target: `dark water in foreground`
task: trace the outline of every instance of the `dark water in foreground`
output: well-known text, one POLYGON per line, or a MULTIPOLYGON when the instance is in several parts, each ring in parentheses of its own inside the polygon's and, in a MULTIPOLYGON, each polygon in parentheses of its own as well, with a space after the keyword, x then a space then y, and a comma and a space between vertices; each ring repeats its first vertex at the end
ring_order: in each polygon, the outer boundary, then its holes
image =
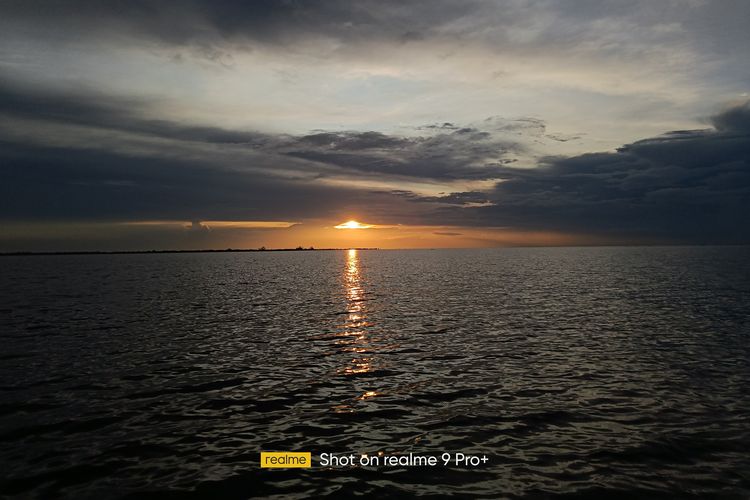
POLYGON ((548 496, 750 498, 750 252, 749 248, 572 248, 451 251, 389 251, 25 257, 0 258, 0 492, 7 495, 105 498, 145 494, 226 498, 272 495, 283 497, 371 494, 386 498, 408 494, 544 498, 548 496), (439 454, 443 452, 485 453, 491 460, 478 468, 259 469, 259 450, 330 452, 439 454))

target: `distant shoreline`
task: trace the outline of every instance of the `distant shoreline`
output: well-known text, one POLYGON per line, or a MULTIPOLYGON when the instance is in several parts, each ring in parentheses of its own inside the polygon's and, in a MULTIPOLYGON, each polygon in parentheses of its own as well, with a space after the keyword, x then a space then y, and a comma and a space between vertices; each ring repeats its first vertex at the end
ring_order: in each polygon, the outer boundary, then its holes
POLYGON ((611 244, 589 245, 513 245, 493 247, 431 247, 409 248, 393 248, 383 249, 379 247, 353 247, 331 248, 274 248, 236 249, 230 248, 226 249, 168 250, 137 250, 91 251, 45 251, 41 252, 31 251, 0 252, 0 257, 21 256, 85 255, 149 254, 211 253, 282 252, 338 251, 354 250, 451 250, 492 249, 545 248, 680 248, 703 247, 750 247, 748 243, 739 243, 735 244, 611 244))
POLYGON ((256 252, 260 253, 267 252, 300 252, 323 251, 360 250, 380 250, 376 247, 356 247, 352 248, 302 248, 254 249, 209 249, 187 250, 137 250, 129 251, 125 250, 109 251, 61 251, 39 252, 24 251, 16 252, 6 252, 0 253, 0 257, 15 256, 40 256, 63 255, 106 255, 129 254, 166 254, 189 253, 235 253, 256 252))

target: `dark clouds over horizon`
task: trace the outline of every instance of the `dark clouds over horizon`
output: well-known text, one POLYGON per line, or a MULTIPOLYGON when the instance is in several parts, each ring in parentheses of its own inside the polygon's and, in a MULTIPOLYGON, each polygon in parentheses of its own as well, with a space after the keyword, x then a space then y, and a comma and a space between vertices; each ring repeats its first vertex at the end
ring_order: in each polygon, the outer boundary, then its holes
MULTIPOLYGON (((750 119, 750 103, 738 100, 721 110, 723 99, 700 105, 716 111, 703 119, 710 127, 676 131, 623 142, 617 150, 600 152, 588 137, 596 132, 569 133, 531 112, 528 116, 480 105, 469 120, 458 117, 415 112, 412 121, 391 126, 324 127, 303 132, 244 125, 217 115, 205 120, 183 114, 194 105, 183 99, 175 105, 145 89, 128 93, 93 78, 75 87, 19 70, 5 57, 0 82, 0 219, 6 223, 177 220, 233 220, 336 221, 351 213, 366 214, 367 223, 483 227, 593 235, 620 242, 719 243, 750 243, 750 119)), ((144 37, 175 46, 204 47, 205 51, 257 54, 258 47, 236 48, 249 41, 275 49, 322 37, 350 43, 421 43, 439 36, 441 43, 453 36, 460 41, 488 8, 484 3, 439 2, 414 24, 416 4, 303 2, 208 3, 195 1, 178 10, 158 3, 114 4, 89 3, 72 13, 67 3, 10 2, 0 8, 15 34, 36 22, 32 31, 49 25, 48 37, 72 42, 71 30, 92 27, 77 40, 144 37)), ((524 10, 512 9, 504 23, 523 18, 524 10)), ((486 44, 512 35, 507 30, 487 37, 486 44)), ((597 16, 596 11, 581 15, 579 6, 565 17, 597 16)), ((340 55, 343 67, 350 60, 367 56, 340 55)), ((610 16, 624 7, 618 3, 610 5, 610 16)), ((552 33, 546 33, 534 43, 544 45, 552 33)), ((560 34, 560 39, 576 45, 569 34, 560 34)), ((746 40, 739 36, 737 50, 744 50, 746 40)), ((438 231, 438 235, 456 235, 460 232, 438 231)), ((657 131, 658 122, 643 128, 657 131)), ((169 76, 170 85, 182 86, 169 76)), ((523 50, 514 40, 513 50, 523 50)))
POLYGON ((750 243, 750 224, 747 217, 750 206, 750 105, 746 103, 718 114, 711 119, 718 129, 675 132, 625 145, 614 153, 593 153, 573 157, 548 159, 536 169, 515 173, 495 189, 494 198, 498 205, 483 210, 485 217, 512 225, 531 225, 539 229, 552 228, 564 231, 585 229, 599 234, 645 236, 662 236, 673 241, 700 243, 750 243))
POLYGON ((493 140, 490 132, 472 128, 444 127, 434 136, 401 137, 374 132, 316 133, 300 137, 185 126, 173 123, 122 116, 116 100, 108 103, 80 102, 70 98, 4 90, 0 95, 6 118, 87 126, 73 145, 44 145, 5 140, 0 151, 4 166, 2 173, 3 218, 7 220, 120 220, 183 219, 294 220, 305 217, 336 217, 343 206, 366 209, 375 222, 500 226, 525 229, 603 233, 611 236, 650 237, 700 242, 744 242, 749 237, 745 215, 750 209, 750 106, 746 103, 713 116, 714 129, 676 132, 626 145, 616 152, 542 159, 538 167, 524 168, 485 159, 498 158, 522 146, 493 140), (483 192, 455 192, 437 196, 421 196, 407 190, 377 191, 319 184, 328 175, 386 174, 396 178, 467 180, 499 179, 496 188, 483 192), (211 151, 204 155, 193 149, 205 145, 231 147, 251 156, 238 155, 223 165, 213 165, 211 151), (124 142, 122 151, 85 143, 91 129, 116 131, 115 141, 124 142), (169 139, 150 151, 127 142, 129 136, 169 139), (293 166, 297 176, 278 175, 275 165, 287 158, 307 160, 293 166), (470 203, 489 203, 493 206, 457 208, 470 203))

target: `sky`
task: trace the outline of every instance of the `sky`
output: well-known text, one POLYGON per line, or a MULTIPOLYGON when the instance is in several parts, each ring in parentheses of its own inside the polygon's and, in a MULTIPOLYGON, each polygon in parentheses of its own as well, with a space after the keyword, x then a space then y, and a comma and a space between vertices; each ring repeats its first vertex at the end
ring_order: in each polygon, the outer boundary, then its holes
POLYGON ((322 247, 410 248, 636 244, 750 244, 750 50, 750 2, 739 0, 555 1, 551 0, 277 1, 68 1, 4 0, 0 12, 0 251, 40 251, 322 247), (370 226, 362 229, 335 228, 348 219, 370 226))

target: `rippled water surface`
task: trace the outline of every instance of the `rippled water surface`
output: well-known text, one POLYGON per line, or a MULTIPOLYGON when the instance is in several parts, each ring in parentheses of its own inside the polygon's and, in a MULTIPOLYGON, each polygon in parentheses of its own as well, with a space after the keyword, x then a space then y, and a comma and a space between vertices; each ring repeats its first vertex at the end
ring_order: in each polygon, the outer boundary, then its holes
POLYGON ((353 251, 4 257, 0 259, 0 395, 0 492, 7 495, 100 498, 170 494, 222 498, 274 495, 282 497, 371 494, 387 498, 406 494, 499 497, 750 497, 750 250, 731 248, 585 248, 417 251, 353 251), (305 469, 262 470, 258 465, 260 449, 327 452, 440 454, 444 451, 487 454, 491 461, 480 467, 305 469))

